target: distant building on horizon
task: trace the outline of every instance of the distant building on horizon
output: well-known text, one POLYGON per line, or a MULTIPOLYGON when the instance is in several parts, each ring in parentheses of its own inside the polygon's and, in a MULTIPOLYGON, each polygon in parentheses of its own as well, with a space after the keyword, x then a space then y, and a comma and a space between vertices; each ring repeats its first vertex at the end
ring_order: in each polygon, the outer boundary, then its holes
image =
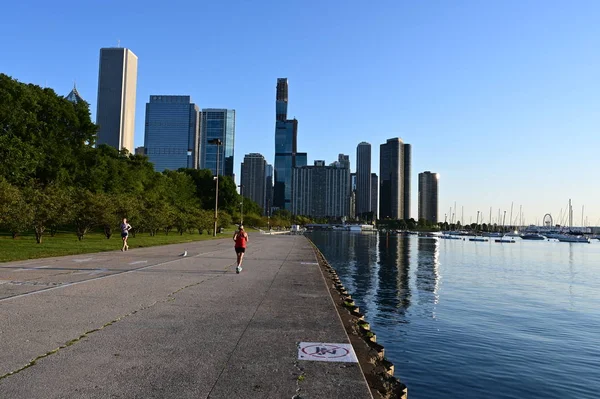
POLYGON ((406 146, 400 138, 388 139, 386 143, 380 145, 380 166, 379 217, 382 219, 405 219, 409 218, 409 212, 406 206, 406 202, 410 204, 409 200, 410 196, 410 145, 407 149, 406 146), (404 158, 407 151, 408 157, 404 158))
POLYGON ((354 217, 352 211, 353 203, 353 195, 351 171, 350 156, 345 154, 338 154, 338 160, 339 166, 348 170, 348 179, 347 190, 346 197, 347 195, 348 208, 346 217, 354 217))
POLYGON ((307 162, 307 154, 297 152, 297 145, 298 123, 296 119, 287 119, 288 93, 288 83, 287 78, 278 78, 276 90, 276 118, 275 141, 274 182, 273 207, 281 209, 291 210, 292 204, 292 170, 296 167, 306 166, 307 162))
POLYGON ((404 194, 403 203, 403 217, 407 220, 411 218, 410 213, 411 215, 411 148, 412 148, 410 144, 404 144, 403 149, 403 161, 404 165, 403 172, 403 196, 404 194))
POLYGON ((140 146, 135 148, 135 155, 145 155, 145 148, 144 146, 140 146))
POLYGON ((176 170, 180 168, 198 169, 199 151, 199 130, 200 124, 199 107, 191 101, 191 97, 184 95, 151 95, 146 107, 144 141, 145 153, 148 157, 150 162, 154 164, 155 171, 161 172, 165 170, 176 170))
POLYGON ((80 102, 84 102, 86 101, 82 98, 77 90, 75 83, 73 87, 73 88, 69 94, 65 97, 65 99, 75 104, 79 103, 80 102))
POLYGON ((248 198, 255 202, 264 210, 266 209, 266 185, 267 181, 266 176, 266 161, 263 155, 258 153, 245 154, 244 160, 241 165, 241 186, 240 193, 243 197, 248 198))
POLYGON ((349 213, 349 205, 348 196, 350 180, 349 177, 350 171, 344 163, 335 162, 328 166, 325 165, 325 161, 316 160, 313 166, 304 166, 293 168, 293 175, 292 180, 294 197, 292 203, 292 214, 313 217, 342 218, 348 217, 349 213))
POLYGON ((378 177, 376 173, 371 173, 371 212, 373 212, 373 220, 377 220, 378 218, 378 199, 379 181, 378 177))
POLYGON ((418 180, 419 189, 418 196, 419 200, 418 215, 419 220, 423 219, 430 222, 435 223, 439 223, 438 212, 438 192, 439 174, 426 171, 422 173, 419 173, 418 180))
POLYGON ((357 147, 356 184, 356 208, 355 210, 357 218, 364 218, 366 214, 372 211, 371 200, 372 196, 371 183, 371 144, 366 142, 360 142, 357 147))
POLYGON ((274 170, 273 165, 267 163, 265 170, 266 183, 265 184, 265 215, 271 215, 271 210, 273 206, 273 182, 274 170))
POLYGON ((354 219, 355 217, 356 219, 356 173, 350 173, 350 185, 351 195, 350 202, 349 217, 354 219))
POLYGON ((220 175, 234 177, 234 152, 235 130, 235 110, 229 109, 218 109, 208 108, 201 111, 200 140, 200 169, 209 169, 216 175, 217 155, 217 148, 219 152, 219 166, 218 171, 220 175), (218 145, 209 142, 215 139, 220 139, 222 144, 218 145))
POLYGON ((125 149, 131 153, 134 151, 134 141, 135 119, 137 76, 138 57, 128 48, 101 48, 100 55, 98 89, 96 120, 98 127, 96 145, 106 144, 120 150, 125 149))

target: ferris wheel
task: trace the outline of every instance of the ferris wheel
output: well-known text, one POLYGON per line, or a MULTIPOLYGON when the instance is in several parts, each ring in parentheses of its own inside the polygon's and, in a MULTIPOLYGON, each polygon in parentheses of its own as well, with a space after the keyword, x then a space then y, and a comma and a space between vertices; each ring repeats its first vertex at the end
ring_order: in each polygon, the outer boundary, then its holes
POLYGON ((543 226, 548 227, 552 227, 553 225, 553 220, 551 215, 549 214, 545 214, 543 220, 543 226))

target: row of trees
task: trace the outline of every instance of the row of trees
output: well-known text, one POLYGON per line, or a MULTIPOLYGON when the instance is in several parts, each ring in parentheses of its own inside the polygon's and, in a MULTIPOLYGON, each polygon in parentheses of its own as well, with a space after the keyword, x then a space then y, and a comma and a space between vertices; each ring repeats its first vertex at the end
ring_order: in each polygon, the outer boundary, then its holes
MULTIPOLYGON (((57 94, 51 89, 18 82, 6 75, 0 73, 0 182, 0 229, 10 232, 13 237, 26 231, 34 231, 38 242, 42 242, 45 233, 53 234, 60 228, 72 229, 80 240, 93 228, 101 229, 109 239, 122 217, 127 217, 137 232, 144 231, 153 235, 159 232, 209 231, 214 228, 215 184, 211 171, 185 169, 157 173, 146 156, 130 154, 105 145, 95 146, 97 127, 91 120, 88 104, 84 102, 72 103, 57 94)), ((233 178, 221 176, 219 180, 219 226, 227 226, 240 217, 242 199, 237 192, 233 178)), ((260 206, 244 198, 244 219, 251 222, 262 223, 260 206)))

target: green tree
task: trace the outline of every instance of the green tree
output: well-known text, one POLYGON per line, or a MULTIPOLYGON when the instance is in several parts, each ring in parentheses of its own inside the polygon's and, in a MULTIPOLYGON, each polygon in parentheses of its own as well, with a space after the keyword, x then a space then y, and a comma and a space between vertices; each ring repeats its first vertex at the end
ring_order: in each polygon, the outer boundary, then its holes
POLYGON ((83 240, 86 234, 95 226, 102 224, 104 215, 102 207, 106 205, 106 199, 105 195, 93 193, 87 190, 80 190, 75 196, 75 201, 73 218, 73 222, 75 227, 78 240, 83 240))
POLYGON ((13 239, 17 237, 17 235, 26 230, 31 225, 31 212, 27 203, 20 190, 2 178, 0 178, 0 225, 11 233, 13 239))
POLYGON ((52 183, 64 183, 69 184, 72 180, 73 172, 78 166, 78 155, 87 147, 91 147, 94 143, 97 127, 91 122, 88 105, 84 103, 74 104, 59 96, 51 89, 20 83, 4 74, 0 74, 0 157, 4 160, 0 172, 10 181, 20 185, 33 181, 43 186, 52 183))

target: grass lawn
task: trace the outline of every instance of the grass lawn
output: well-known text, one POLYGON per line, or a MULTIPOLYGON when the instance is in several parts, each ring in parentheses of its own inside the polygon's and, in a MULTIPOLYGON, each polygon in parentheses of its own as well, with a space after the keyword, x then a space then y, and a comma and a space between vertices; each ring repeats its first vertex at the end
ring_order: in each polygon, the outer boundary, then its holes
MULTIPOLYGON (((78 254, 108 251, 120 250, 122 246, 120 233, 114 234, 108 240, 100 231, 87 234, 81 242, 73 232, 61 232, 52 237, 48 234, 44 236, 41 244, 37 244, 33 234, 24 234, 14 239, 8 234, 0 234, 0 262, 78 254)), ((167 235, 160 233, 153 237, 146 233, 138 233, 135 237, 130 236, 128 240, 129 249, 204 240, 230 238, 233 233, 233 229, 228 229, 214 238, 209 234, 191 234, 185 233, 181 236, 176 232, 171 232, 167 235)))

